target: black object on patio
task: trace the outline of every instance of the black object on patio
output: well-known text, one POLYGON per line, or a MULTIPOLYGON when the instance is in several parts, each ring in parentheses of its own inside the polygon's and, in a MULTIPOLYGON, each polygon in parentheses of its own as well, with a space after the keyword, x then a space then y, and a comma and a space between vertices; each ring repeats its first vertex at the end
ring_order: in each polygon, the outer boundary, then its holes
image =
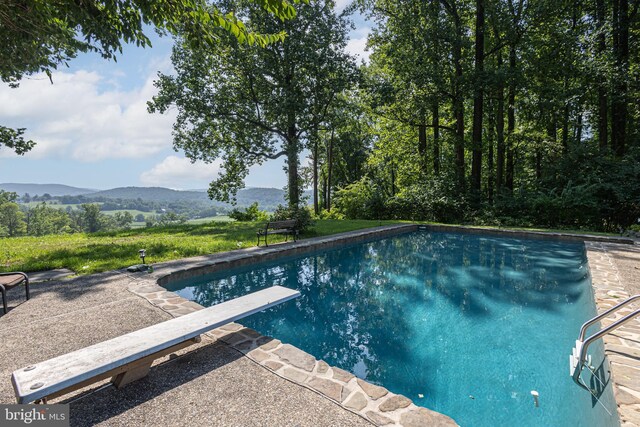
POLYGON ((26 298, 28 301, 30 297, 29 286, 29 279, 26 273, 19 272, 10 272, 6 273, 0 273, 0 292, 2 296, 3 307, 5 315, 8 311, 8 309, 6 297, 6 293, 8 290, 18 286, 23 283, 25 283, 26 293, 26 298))

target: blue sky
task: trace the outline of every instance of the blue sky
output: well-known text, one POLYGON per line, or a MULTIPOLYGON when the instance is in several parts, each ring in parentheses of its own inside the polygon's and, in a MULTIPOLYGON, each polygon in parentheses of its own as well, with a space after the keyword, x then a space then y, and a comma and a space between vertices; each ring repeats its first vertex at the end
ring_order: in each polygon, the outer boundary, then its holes
MULTIPOLYGON (((0 182, 37 183, 57 183, 86 188, 103 189, 124 186, 160 186, 178 189, 205 189, 219 171, 219 164, 190 163, 182 153, 172 150, 171 128, 176 113, 150 115, 146 111, 146 103, 156 93, 153 82, 159 72, 172 72, 170 56, 172 41, 169 37, 160 38, 151 29, 147 33, 154 47, 145 49, 125 45, 123 54, 118 56, 117 62, 107 61, 94 54, 83 54, 53 74, 53 85, 45 75, 36 75, 24 79, 17 90, 0 83, 0 123, 6 126, 27 128, 26 136, 37 142, 37 146, 22 157, 5 148, 0 149, 0 182)), ((244 183, 249 187, 284 187, 286 180, 281 159, 254 167, 244 183)), ((352 31, 348 50, 362 58, 369 57, 364 50, 370 25, 360 16, 355 16, 356 30, 352 31)), ((337 0, 337 7, 340 11, 349 0, 337 0)))

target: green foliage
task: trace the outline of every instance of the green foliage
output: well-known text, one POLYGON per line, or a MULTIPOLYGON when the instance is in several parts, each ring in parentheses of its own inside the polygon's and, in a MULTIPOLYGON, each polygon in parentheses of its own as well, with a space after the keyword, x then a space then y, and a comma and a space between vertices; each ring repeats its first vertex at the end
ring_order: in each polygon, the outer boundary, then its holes
POLYGON ((0 189, 0 203, 15 202, 18 198, 18 197, 17 193, 13 192, 5 191, 0 189))
POLYGON ((13 150, 16 154, 21 155, 28 151, 35 146, 35 142, 30 140, 25 140, 23 136, 26 129, 22 128, 14 129, 3 126, 0 125, 0 146, 4 145, 5 146, 13 150))
MULTIPOLYGON (((194 45, 211 45, 217 43, 222 35, 218 30, 222 29, 232 34, 242 43, 265 45, 270 42, 283 39, 284 34, 278 33, 264 35, 253 33, 232 13, 226 13, 199 0, 181 0, 177 1, 159 0, 152 2, 137 0, 106 0, 101 2, 47 1, 35 0, 25 1, 7 0, 0 3, 0 38, 4 41, 0 50, 0 77, 4 82, 15 83, 24 75, 39 72, 51 73, 59 64, 64 64, 80 52, 95 51, 105 58, 114 58, 117 53, 122 51, 122 43, 131 43, 145 47, 150 46, 150 41, 144 31, 144 25, 152 25, 159 30, 165 30, 175 34, 180 33, 194 45)), ((284 0, 256 0, 256 3, 280 19, 292 19, 295 15, 295 11, 291 4, 284 0)))
POLYGON ((633 152, 620 159, 601 155, 598 150, 581 147, 573 150, 550 166, 545 179, 536 187, 529 191, 522 191, 501 197, 496 204, 497 216, 506 217, 504 223, 512 224, 517 221, 545 227, 557 227, 586 228, 595 230, 618 231, 636 223, 640 215, 640 157, 638 152, 633 152))
POLYGON ((188 220, 184 215, 180 215, 173 212, 168 212, 163 214, 156 217, 155 225, 161 227, 178 224, 183 224, 188 220))
POLYGON ((384 215, 383 211, 376 209, 380 206, 381 197, 379 189, 368 179, 365 178, 337 191, 335 198, 335 209, 342 214, 348 219, 376 219, 380 218, 384 215))
POLYGON ((228 216, 233 219, 237 221, 264 221, 268 220, 269 216, 267 212, 259 210, 257 201, 245 209, 235 208, 230 212, 228 216))
POLYGON ((26 230, 26 224, 24 220, 25 214, 21 212, 18 204, 13 202, 0 203, 0 236, 7 236, 11 237, 23 234, 26 230))
POLYGON ((35 236, 41 236, 49 234, 69 233, 74 231, 74 229, 80 229, 76 221, 72 221, 70 216, 64 211, 48 206, 43 202, 30 209, 26 212, 27 234, 35 236))
POLYGON ((189 159, 210 162, 222 159, 223 173, 210 185, 209 194, 212 199, 233 202, 250 167, 270 159, 285 157, 288 174, 288 202, 297 206, 300 197, 299 156, 307 141, 308 135, 322 123, 328 107, 335 101, 337 94, 351 85, 354 79, 354 61, 345 51, 349 23, 345 18, 336 16, 331 2, 317 1, 299 5, 295 19, 282 22, 249 2, 234 1, 230 3, 239 15, 246 16, 248 25, 255 30, 269 33, 288 32, 284 42, 261 48, 239 44, 234 37, 225 37, 216 46, 195 47, 181 38, 171 54, 176 74, 160 75, 156 85, 160 91, 149 104, 149 111, 163 113, 174 107, 178 112, 173 132, 175 149, 183 149, 189 159))
MULTIPOLYGON (((51 79, 52 71, 61 65, 65 65, 80 52, 96 52, 106 59, 113 59, 122 51, 122 43, 131 43, 144 47, 151 46, 150 40, 145 33, 145 26, 151 25, 160 33, 180 34, 192 46, 211 46, 216 44, 229 33, 240 43, 263 46, 285 39, 285 31, 263 34, 252 31, 232 12, 226 12, 201 0, 106 0, 98 2, 82 2, 67 0, 5 0, 0 3, 0 79, 15 88, 23 76, 44 71, 51 79)), ((5 145, 21 155, 33 147, 34 141, 25 141, 22 137, 23 129, 11 129, 0 125, 0 146, 5 145)), ((254 0, 255 4, 272 14, 276 19, 287 20, 295 17, 295 10, 288 0, 254 0)))
POLYGON ((400 219, 420 221, 451 222, 460 222, 468 211, 468 206, 465 198, 454 192, 455 181, 450 179, 432 179, 427 184, 406 187, 396 195, 388 197, 382 189, 372 181, 366 178, 338 191, 336 197, 336 210, 349 219, 400 219))
POLYGON ((317 214, 319 215, 313 215, 312 218, 314 220, 343 220, 345 219, 345 215, 341 212, 335 209, 330 211, 325 210, 327 209, 323 209, 317 214))
MULTIPOLYGON (((120 229, 126 229, 130 228, 133 221, 133 216, 130 212, 126 211, 124 212, 116 212, 114 216, 115 224, 116 222, 116 227, 120 229)), ((144 217, 143 215, 143 219, 144 221, 144 217)))
POLYGON ((300 207, 284 206, 280 205, 275 210, 270 219, 272 221, 290 220, 295 219, 296 221, 296 226, 299 232, 304 232, 314 225, 312 218, 311 210, 306 207, 300 207))

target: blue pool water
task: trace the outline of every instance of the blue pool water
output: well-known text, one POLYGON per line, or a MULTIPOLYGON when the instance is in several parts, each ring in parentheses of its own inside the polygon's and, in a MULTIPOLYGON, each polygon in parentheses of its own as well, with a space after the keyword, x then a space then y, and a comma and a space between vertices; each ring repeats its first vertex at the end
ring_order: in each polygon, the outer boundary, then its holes
MULTIPOLYGON (((417 404, 450 415, 462 426, 580 426, 599 427, 619 425, 610 384, 596 403, 590 394, 573 383, 568 372, 568 357, 582 322, 596 314, 583 245, 553 241, 509 239, 467 234, 413 232, 378 240, 208 275, 198 281, 172 283, 167 289, 207 306, 277 284, 301 291, 301 298, 242 320, 244 325, 292 344, 325 361, 410 398, 417 404), (535 408, 531 393, 538 390, 540 406, 535 408)), ((600 343, 592 349, 594 364, 602 363, 602 347, 600 343)))

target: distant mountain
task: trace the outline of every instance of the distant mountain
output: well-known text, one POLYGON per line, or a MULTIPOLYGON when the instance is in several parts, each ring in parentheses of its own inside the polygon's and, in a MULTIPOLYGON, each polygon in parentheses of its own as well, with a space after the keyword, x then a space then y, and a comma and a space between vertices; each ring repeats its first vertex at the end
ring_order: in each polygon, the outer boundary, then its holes
POLYGON ((89 197, 102 197, 116 199, 127 199, 134 200, 139 198, 148 201, 207 201, 209 200, 206 192, 190 191, 181 191, 160 187, 121 187, 97 192, 90 194, 89 197))
MULTIPOLYGON (((41 196, 46 193, 54 197, 63 196, 83 196, 85 200, 98 199, 104 201, 104 199, 141 200, 149 202, 157 202, 163 204, 187 202, 199 205, 230 207, 228 204, 210 200, 205 190, 180 191, 161 187, 123 187, 100 191, 55 184, 9 184, 0 184, 0 189, 16 192, 20 195, 28 193, 32 196, 37 195, 41 196)), ((272 211, 280 204, 285 205, 285 191, 275 188, 252 188, 241 189, 237 195, 237 207, 246 207, 257 201, 260 209, 272 211)), ((64 203, 85 203, 82 201, 68 201, 64 203)))
MULTIPOLYGON (((100 197, 116 199, 127 199, 132 200, 141 199, 146 201, 171 202, 187 201, 212 203, 218 206, 226 206, 225 203, 210 200, 206 191, 181 191, 158 187, 122 187, 98 192, 87 195, 89 197, 100 197)), ((239 191, 237 197, 237 206, 242 207, 248 206, 257 201, 260 209, 273 210, 277 205, 285 203, 285 194, 283 190, 274 188, 248 188, 239 191)))
POLYGON ((96 192, 96 190, 81 188, 58 184, 32 184, 10 183, 0 183, 0 189, 11 192, 17 193, 21 196, 27 193, 31 196, 48 194, 52 196, 62 196, 66 195, 73 196, 84 195, 96 192))
POLYGON ((248 206, 257 201, 259 206, 262 209, 267 209, 271 210, 280 204, 285 204, 285 193, 283 190, 274 188, 247 188, 239 191, 236 198, 238 206, 248 206))

